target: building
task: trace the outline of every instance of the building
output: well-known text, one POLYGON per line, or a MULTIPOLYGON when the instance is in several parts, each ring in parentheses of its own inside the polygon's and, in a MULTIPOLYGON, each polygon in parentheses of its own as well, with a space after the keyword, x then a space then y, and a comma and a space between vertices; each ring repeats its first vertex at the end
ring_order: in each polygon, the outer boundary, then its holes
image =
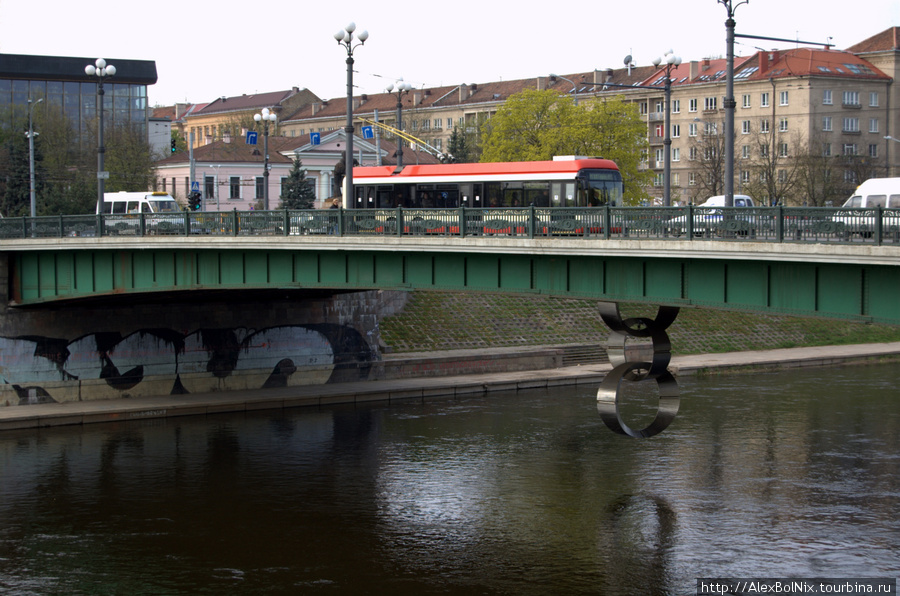
POLYGON ((309 90, 294 87, 288 90, 230 97, 221 97, 201 107, 187 111, 183 116, 184 121, 182 133, 189 144, 198 147, 228 138, 235 138, 242 135, 248 130, 256 130, 260 127, 254 121, 252 117, 263 109, 267 109, 276 114, 278 120, 270 127, 270 135, 278 134, 280 122, 286 113, 292 113, 305 106, 321 100, 309 90))
MULTIPOLYGON (((27 114, 28 100, 43 99, 41 110, 53 110, 67 117, 77 132, 84 136, 93 130, 97 114, 98 77, 85 75, 85 67, 94 64, 95 58, 0 54, 0 117, 7 119, 6 125, 27 114)), ((116 74, 104 80, 104 120, 108 126, 124 123, 138 123, 146 135, 148 131, 150 111, 147 100, 147 86, 157 83, 156 63, 152 61, 109 58, 107 62, 116 67, 116 74)))

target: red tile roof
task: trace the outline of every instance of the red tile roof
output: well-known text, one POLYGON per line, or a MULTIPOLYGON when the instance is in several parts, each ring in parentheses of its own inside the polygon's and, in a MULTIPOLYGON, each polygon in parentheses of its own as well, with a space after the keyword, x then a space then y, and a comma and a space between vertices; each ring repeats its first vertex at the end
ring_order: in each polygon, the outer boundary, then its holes
POLYGON ((900 27, 891 27, 879 33, 848 48, 847 51, 856 54, 894 50, 900 50, 900 27))

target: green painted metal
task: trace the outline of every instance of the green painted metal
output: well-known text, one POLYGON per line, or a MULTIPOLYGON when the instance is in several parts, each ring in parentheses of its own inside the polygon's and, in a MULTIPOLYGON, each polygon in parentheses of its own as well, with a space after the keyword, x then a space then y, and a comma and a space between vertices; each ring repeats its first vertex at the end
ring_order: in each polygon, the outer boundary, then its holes
POLYGON ((43 250, 12 253, 10 277, 12 302, 19 305, 34 305, 106 295, 181 291, 199 289, 401 289, 525 293, 714 308, 847 319, 900 324, 900 267, 868 264, 797 262, 770 260, 680 258, 453 252, 395 251, 216 249, 116 249, 77 250, 43 250))

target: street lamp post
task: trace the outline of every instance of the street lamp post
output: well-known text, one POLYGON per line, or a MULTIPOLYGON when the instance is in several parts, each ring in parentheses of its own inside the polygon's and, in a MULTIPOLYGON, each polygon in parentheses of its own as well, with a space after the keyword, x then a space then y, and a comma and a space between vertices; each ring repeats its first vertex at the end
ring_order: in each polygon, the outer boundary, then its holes
MULTIPOLYGON (((408 93, 412 89, 412 85, 401 78, 394 84, 389 84, 386 90, 389 93, 396 93, 397 98, 396 111, 396 127, 401 133, 403 129, 402 122, 402 98, 403 94, 408 93)), ((397 139, 397 169, 403 168, 403 139, 398 134, 397 139)))
POLYGON ((34 101, 30 98, 28 99, 29 111, 29 128, 27 134, 29 141, 30 199, 30 215, 32 218, 36 216, 36 202, 35 179, 34 148, 34 136, 38 134, 33 131, 33 111, 35 106, 44 100, 40 98, 34 101))
POLYGON ((574 82, 567 78, 551 73, 549 76, 552 82, 556 79, 560 79, 568 82, 573 85, 573 89, 574 103, 577 107, 578 103, 578 90, 577 86, 574 82))
POLYGON ((104 158, 105 150, 103 138, 104 131, 103 120, 103 103, 104 93, 103 82, 105 77, 116 75, 116 68, 112 65, 108 65, 103 58, 98 58, 93 65, 87 65, 84 70, 87 76, 97 76, 97 104, 99 121, 98 132, 98 169, 97 173, 98 181, 98 213, 104 213, 104 205, 105 180, 109 175, 104 169, 104 158))
POLYGON ((674 55, 671 49, 663 57, 654 59, 652 62, 654 66, 659 67, 661 63, 665 63, 665 77, 664 88, 665 100, 664 123, 664 206, 671 206, 671 144, 672 144, 670 127, 671 101, 671 73, 673 69, 678 67, 682 61, 680 57, 674 55))
POLYGON ((270 112, 268 108, 263 108, 260 113, 254 114, 254 121, 258 122, 262 121, 264 128, 264 194, 264 211, 269 211, 269 159, 268 148, 269 122, 275 122, 277 118, 275 113, 270 112))
POLYGON ((726 73, 726 96, 723 103, 726 111, 725 126, 725 207, 733 207, 734 203, 734 118, 736 103, 734 96, 734 51, 735 29, 734 11, 742 4, 748 4, 750 0, 742 0, 734 4, 734 0, 718 0, 716 1, 726 7, 728 17, 726 23, 727 68, 726 73))
POLYGON ((333 35, 339 45, 344 47, 347 53, 347 119, 345 128, 346 138, 345 173, 345 182, 346 194, 343 201, 345 207, 352 205, 353 195, 353 136, 354 132, 353 121, 353 86, 352 81, 354 60, 353 53, 356 48, 364 44, 368 37, 368 32, 364 30, 357 34, 358 44, 353 45, 353 34, 356 29, 355 23, 351 22, 342 30, 333 35))

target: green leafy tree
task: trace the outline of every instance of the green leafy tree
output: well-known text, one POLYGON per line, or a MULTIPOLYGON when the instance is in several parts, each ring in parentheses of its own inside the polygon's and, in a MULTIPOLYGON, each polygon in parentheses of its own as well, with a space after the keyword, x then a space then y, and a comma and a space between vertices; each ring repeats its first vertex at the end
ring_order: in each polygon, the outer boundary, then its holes
POLYGON ((625 203, 636 204, 649 196, 646 189, 652 180, 652 173, 639 167, 641 151, 647 147, 646 125, 641 119, 636 106, 618 97, 607 99, 599 98, 576 106, 572 98, 561 96, 555 91, 526 90, 511 97, 484 126, 484 150, 480 161, 525 161, 548 160, 557 155, 575 155, 600 156, 616 162, 622 174, 625 185, 625 203))
POLYGON ((473 161, 473 153, 469 136, 461 126, 458 125, 453 128, 449 142, 448 150, 456 162, 463 163, 469 163, 473 161))
POLYGON ((312 209, 315 198, 315 193, 309 179, 306 178, 306 169, 301 169, 302 165, 301 159, 295 159, 292 168, 284 185, 284 193, 282 197, 281 209, 312 209))

